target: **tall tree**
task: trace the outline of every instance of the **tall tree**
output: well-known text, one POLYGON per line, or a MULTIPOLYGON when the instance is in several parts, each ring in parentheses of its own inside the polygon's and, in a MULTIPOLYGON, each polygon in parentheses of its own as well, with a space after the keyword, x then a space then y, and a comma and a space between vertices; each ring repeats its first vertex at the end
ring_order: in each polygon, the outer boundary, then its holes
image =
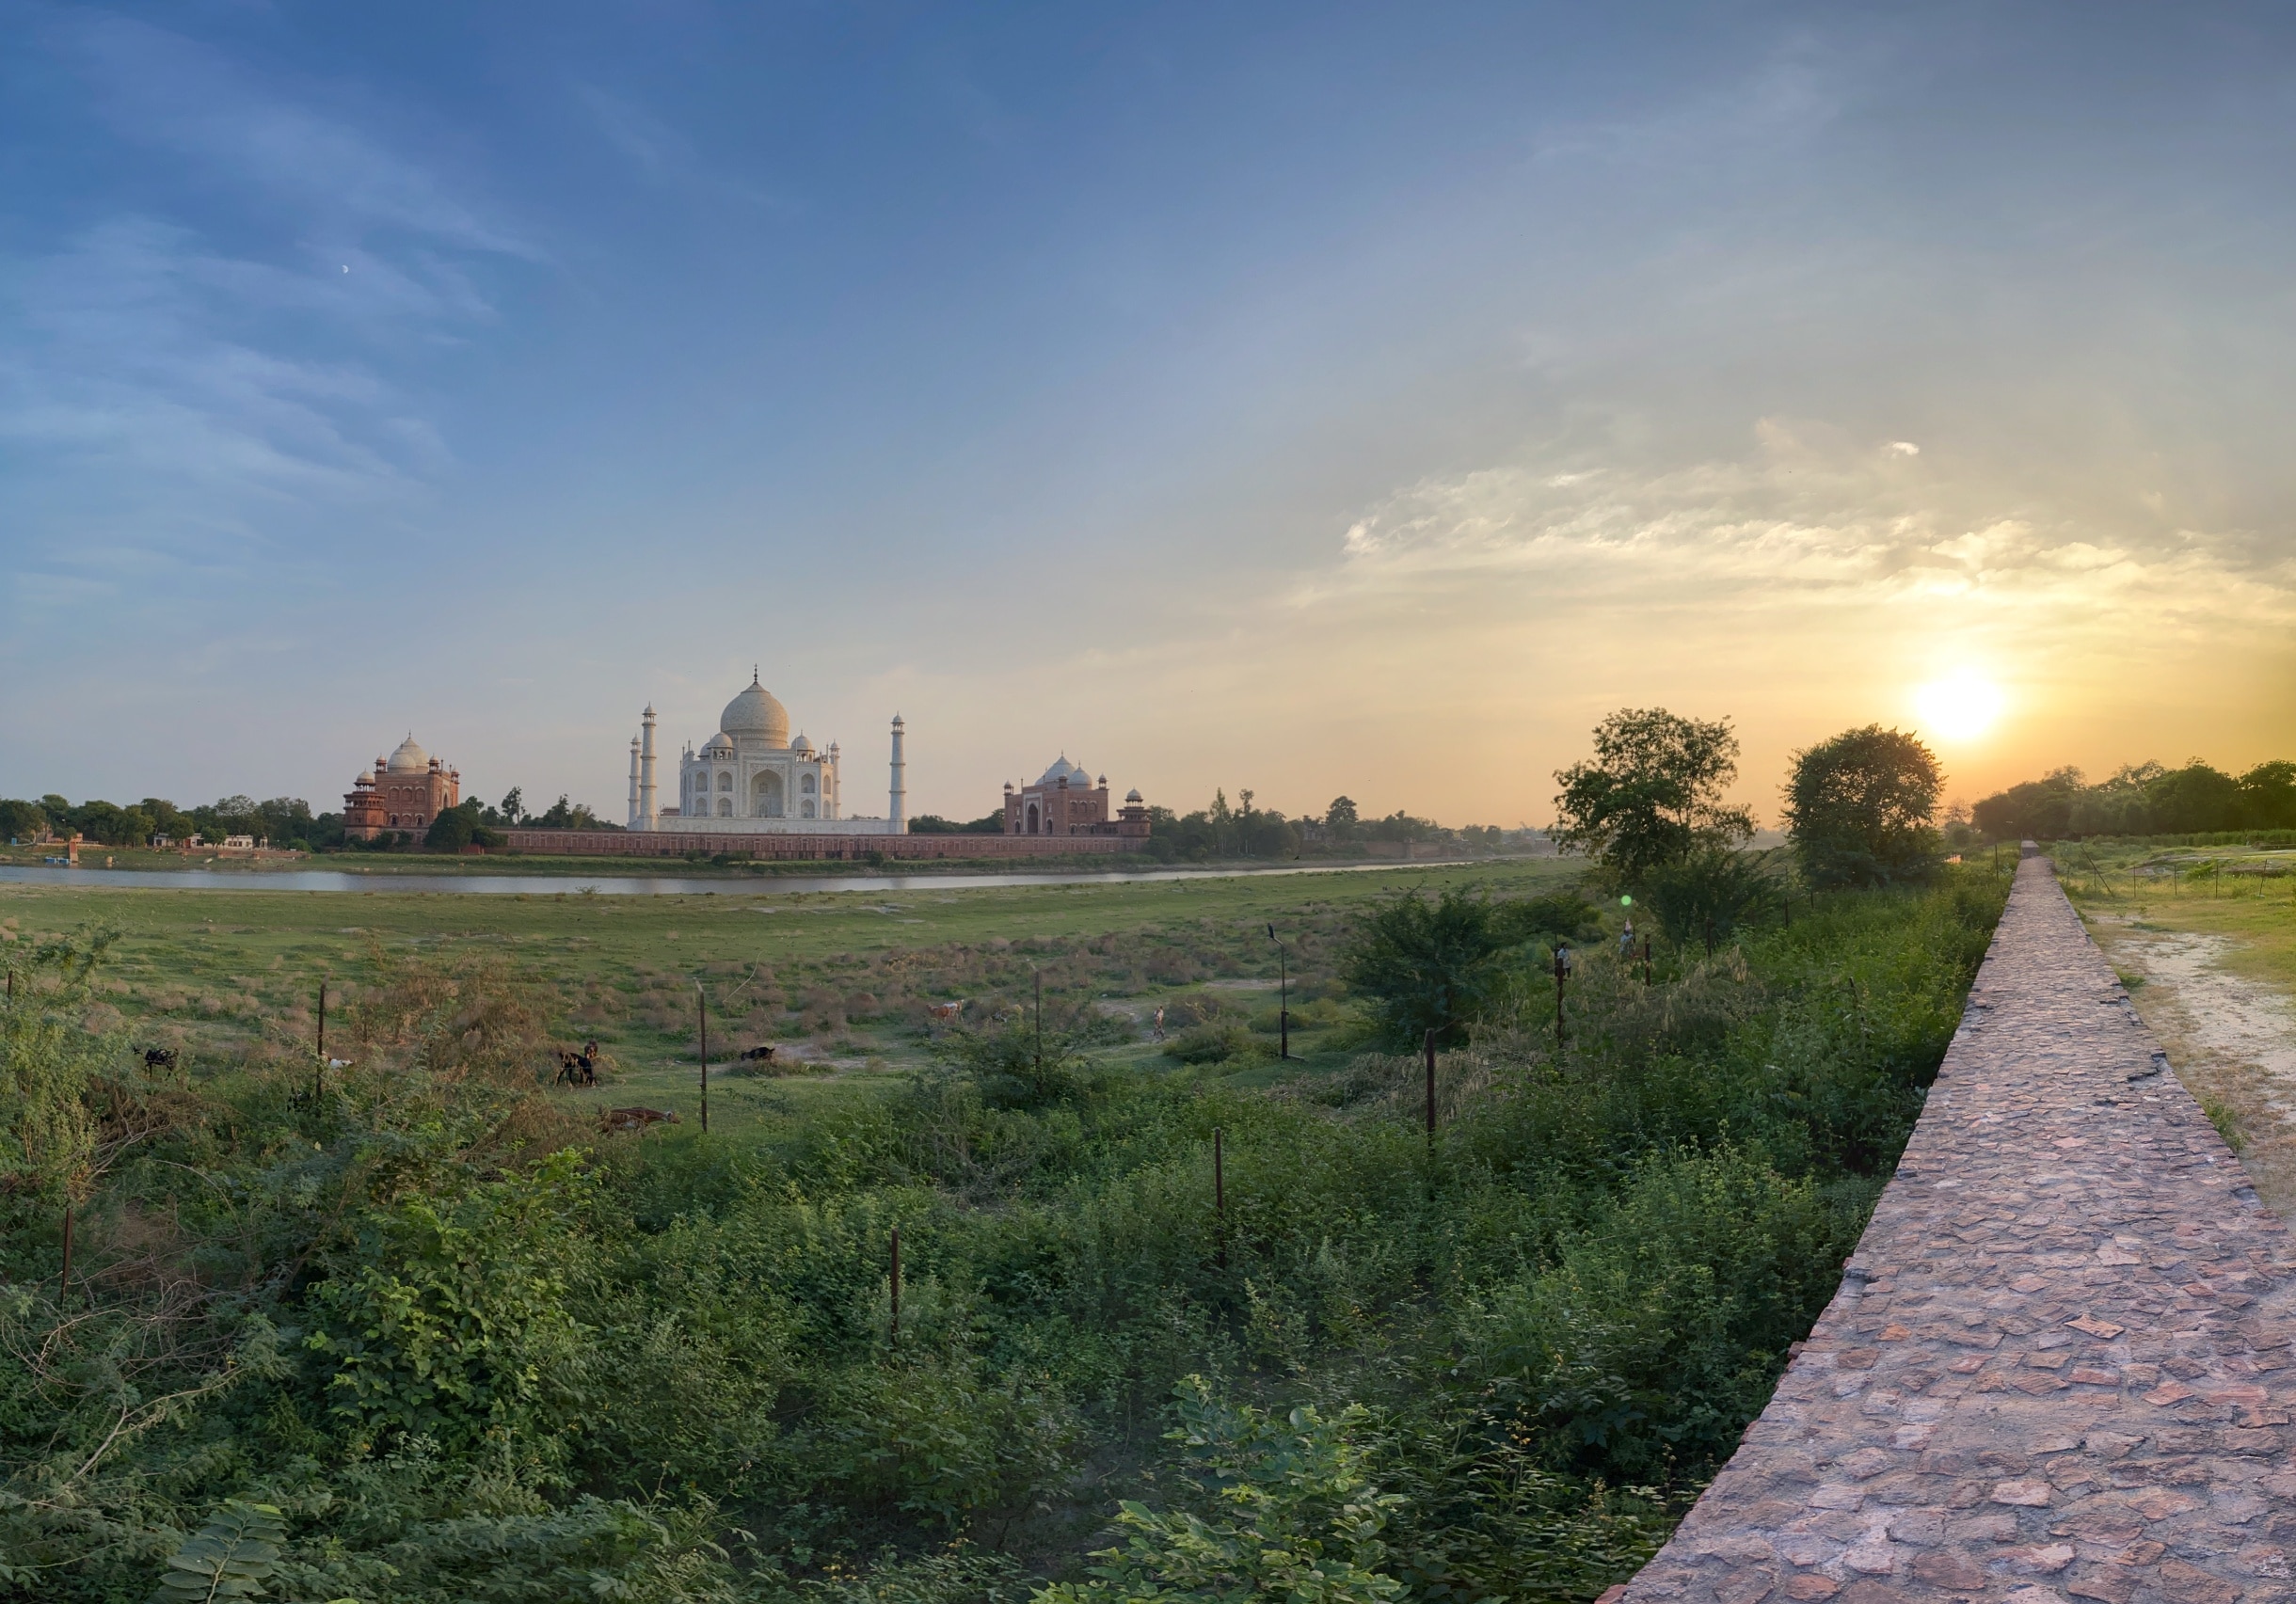
POLYGON ((1557 821, 1549 834, 1558 846, 1586 851, 1623 884, 1636 885, 1664 865, 1678 862, 1700 845, 1734 847, 1751 838, 1755 826, 1746 809, 1725 804, 1724 792, 1735 778, 1739 744, 1728 720, 1705 722, 1678 717, 1660 707, 1615 711, 1594 730, 1595 757, 1555 773, 1557 821))
POLYGON ((1819 886, 1880 885, 1918 881, 1933 873, 1942 855, 1934 821, 1944 778, 1933 753, 1914 735, 1872 724, 1842 733, 1794 754, 1786 792, 1785 815, 1789 836, 1806 879, 1819 886))

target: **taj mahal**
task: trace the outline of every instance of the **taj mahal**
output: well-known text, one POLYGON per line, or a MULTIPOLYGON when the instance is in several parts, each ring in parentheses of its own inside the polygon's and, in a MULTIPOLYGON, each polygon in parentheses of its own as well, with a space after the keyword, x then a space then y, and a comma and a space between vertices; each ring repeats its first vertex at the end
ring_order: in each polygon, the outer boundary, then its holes
POLYGON ((902 719, 891 720, 888 807, 885 817, 846 817, 842 808, 838 743, 817 750, 801 731, 792 740, 788 710, 753 675, 753 683, 725 705, 714 732, 697 747, 689 743, 679 754, 677 802, 663 806, 658 795, 655 710, 646 707, 639 734, 630 740, 628 827, 631 830, 675 834, 741 835, 772 834, 901 835, 906 833, 902 719))

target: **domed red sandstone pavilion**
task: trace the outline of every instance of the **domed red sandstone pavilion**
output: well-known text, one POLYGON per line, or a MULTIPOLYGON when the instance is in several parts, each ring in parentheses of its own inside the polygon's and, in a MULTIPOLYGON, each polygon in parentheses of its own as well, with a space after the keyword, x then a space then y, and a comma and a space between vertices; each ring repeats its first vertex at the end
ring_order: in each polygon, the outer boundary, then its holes
POLYGON ((345 797, 344 827, 347 839, 373 841, 391 832, 418 835, 426 831, 441 811, 459 805, 459 772, 425 752, 409 734, 388 759, 377 756, 371 770, 360 773, 345 797))

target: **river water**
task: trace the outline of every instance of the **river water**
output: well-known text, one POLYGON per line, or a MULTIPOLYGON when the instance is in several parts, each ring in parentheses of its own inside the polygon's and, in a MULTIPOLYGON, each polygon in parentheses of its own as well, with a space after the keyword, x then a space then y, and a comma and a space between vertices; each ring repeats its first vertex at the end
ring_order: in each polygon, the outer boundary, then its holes
POLYGON ((321 870, 223 871, 204 869, 161 871, 0 865, 0 885, 14 883, 95 888, 122 886, 170 889, 540 896, 576 894, 622 896, 722 894, 755 897, 824 892, 883 893, 1079 884, 1106 884, 1261 876, 1375 872, 1457 866, 1458 860, 1270 868, 1145 870, 1137 872, 1015 873, 725 878, 552 875, 369 873, 321 870))

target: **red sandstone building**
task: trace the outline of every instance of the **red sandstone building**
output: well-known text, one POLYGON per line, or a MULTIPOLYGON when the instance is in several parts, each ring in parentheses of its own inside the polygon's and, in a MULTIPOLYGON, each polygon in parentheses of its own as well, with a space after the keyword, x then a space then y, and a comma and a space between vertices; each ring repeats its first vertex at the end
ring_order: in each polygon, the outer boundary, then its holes
POLYGON ((391 832, 420 835, 441 812, 459 804, 459 773, 420 747, 409 735, 387 760, 378 756, 371 772, 360 773, 345 799, 344 825, 346 838, 371 842, 391 832))
POLYGON ((1063 754, 1036 783, 1017 789, 1009 783, 1005 786, 1004 832, 1007 835, 1109 835, 1145 838, 1150 833, 1148 812, 1137 788, 1131 791, 1114 821, 1109 818, 1109 794, 1105 775, 1094 782, 1086 770, 1068 761, 1063 754))

